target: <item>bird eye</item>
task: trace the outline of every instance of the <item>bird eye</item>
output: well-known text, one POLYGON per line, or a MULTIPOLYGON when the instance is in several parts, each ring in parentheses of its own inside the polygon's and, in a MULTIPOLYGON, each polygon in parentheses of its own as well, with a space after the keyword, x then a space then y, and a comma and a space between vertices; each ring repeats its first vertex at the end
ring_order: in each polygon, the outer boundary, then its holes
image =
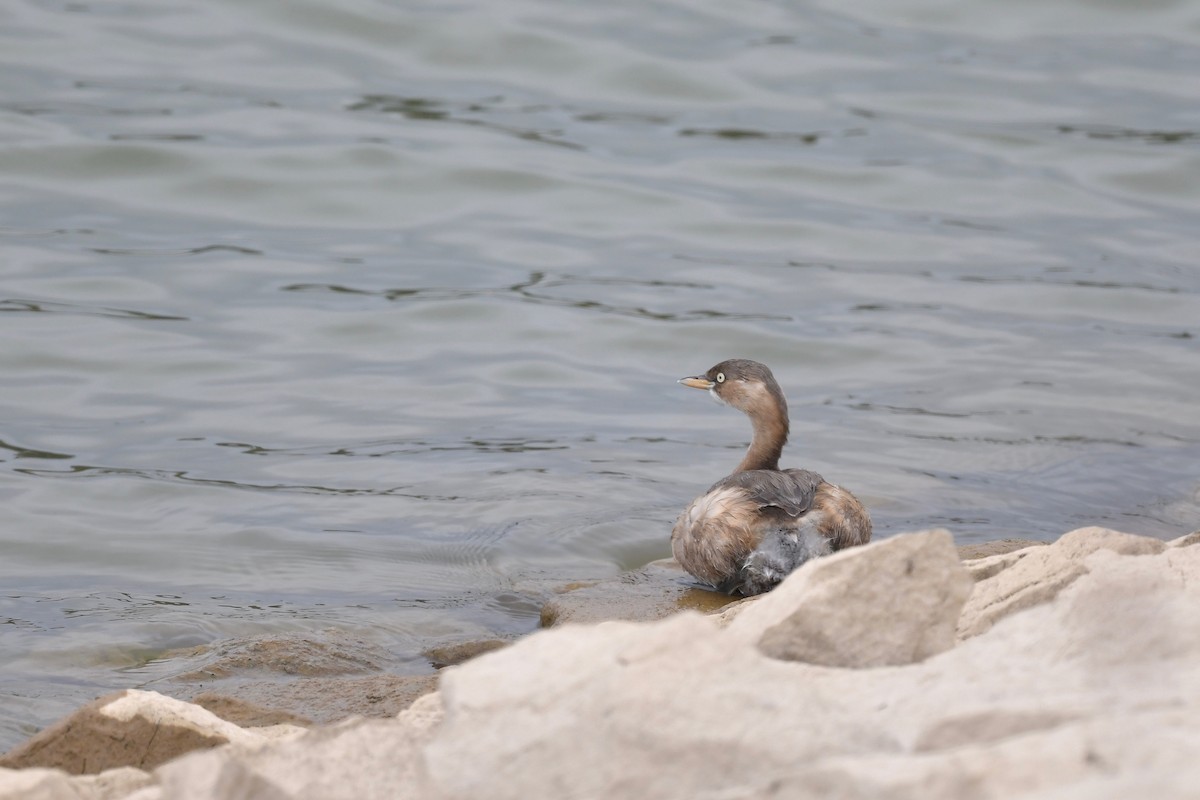
POLYGON ((716 382, 718 383, 722 383, 725 381, 725 377, 724 373, 718 373, 716 377, 716 382))

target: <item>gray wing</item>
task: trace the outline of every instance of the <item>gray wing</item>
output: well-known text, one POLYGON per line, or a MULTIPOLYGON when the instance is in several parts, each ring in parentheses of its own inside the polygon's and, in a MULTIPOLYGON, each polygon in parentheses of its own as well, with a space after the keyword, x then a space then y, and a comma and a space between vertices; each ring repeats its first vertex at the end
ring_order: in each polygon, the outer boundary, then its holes
POLYGON ((816 489, 824 481, 820 475, 812 471, 800 469, 791 469, 783 471, 763 470, 753 470, 736 473, 725 478, 713 485, 709 492, 721 488, 743 488, 761 508, 775 507, 792 517, 799 517, 811 508, 816 489))

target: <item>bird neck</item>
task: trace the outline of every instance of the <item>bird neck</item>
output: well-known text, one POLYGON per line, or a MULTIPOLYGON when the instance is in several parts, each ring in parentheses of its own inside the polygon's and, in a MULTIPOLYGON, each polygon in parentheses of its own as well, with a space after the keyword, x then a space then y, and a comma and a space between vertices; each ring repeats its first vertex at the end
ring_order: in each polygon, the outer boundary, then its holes
POLYGON ((734 473, 752 470, 778 470, 779 460, 788 437, 789 427, 786 411, 777 410, 771 413, 752 415, 753 435, 752 441, 744 457, 736 469, 734 473))

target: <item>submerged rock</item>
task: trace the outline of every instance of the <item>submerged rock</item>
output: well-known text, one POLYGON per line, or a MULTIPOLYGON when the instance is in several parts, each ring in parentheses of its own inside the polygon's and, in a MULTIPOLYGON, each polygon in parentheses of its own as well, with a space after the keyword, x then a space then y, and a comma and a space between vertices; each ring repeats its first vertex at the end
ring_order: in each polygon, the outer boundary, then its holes
MULTIPOLYGON (((183 654, 194 665, 175 676, 157 681, 153 686, 206 707, 222 718, 241 725, 286 723, 299 725, 328 724, 354 716, 393 717, 419 697, 437 688, 437 676, 431 665, 425 674, 394 674, 386 668, 395 665, 395 658, 379 645, 339 630, 293 635, 279 634, 222 642, 210 648, 195 648, 183 654)), ((431 655, 462 660, 503 643, 490 640, 462 643, 431 651, 431 655)))
POLYGON ((484 639, 480 640, 471 640, 430 648, 421 653, 436 670, 463 663, 484 653, 499 649, 510 644, 510 640, 500 639, 484 639))
POLYGON ((608 580, 565 586, 547 600, 541 611, 541 626, 547 628, 568 623, 593 623, 614 620, 646 621, 660 619, 683 610, 714 611, 740 598, 715 592, 699 586, 674 559, 663 559, 608 580))
POLYGON ((192 654, 205 660, 201 666, 176 676, 172 679, 181 682, 202 682, 257 673, 305 677, 320 677, 380 672, 389 658, 382 648, 338 631, 326 631, 320 639, 309 635, 273 635, 223 642, 211 648, 194 648, 192 654))

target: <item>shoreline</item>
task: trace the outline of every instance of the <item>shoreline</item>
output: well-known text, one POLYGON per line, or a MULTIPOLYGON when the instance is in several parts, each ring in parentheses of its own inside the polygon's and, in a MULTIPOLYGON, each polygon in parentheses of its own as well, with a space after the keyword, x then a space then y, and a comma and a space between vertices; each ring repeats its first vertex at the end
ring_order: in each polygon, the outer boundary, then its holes
MULTIPOLYGON (((401 732, 412 748, 427 750, 443 734, 452 737, 438 746, 468 747, 478 731, 461 722, 445 723, 457 703, 468 702, 460 711, 469 718, 479 710, 462 693, 463 676, 485 674, 501 696, 516 690, 508 684, 526 684, 523 672, 541 665, 546 694, 572 670, 560 667, 557 677, 544 674, 551 642, 559 639, 559 656, 570 657, 569 641, 608 636, 656 639, 649 631, 703 623, 698 638, 730 637, 739 626, 750 630, 729 653, 754 653, 772 663, 826 664, 837 672, 864 673, 890 662, 910 670, 988 639, 1006 617, 1023 618, 1060 606, 1059 598, 1105 569, 1143 570, 1155 559, 1200 571, 1200 531, 1168 542, 1095 528, 1072 531, 1052 543, 1007 539, 955 548, 945 530, 903 534, 817 560, 798 571, 773 592, 752 599, 729 598, 689 586, 677 564, 662 560, 609 580, 565 585, 545 602, 541 630, 512 640, 477 640, 431 649, 424 654, 436 671, 433 675, 405 676, 371 672, 369 660, 297 637, 276 637, 213 648, 222 652, 206 674, 210 682, 231 682, 192 693, 127 690, 101 698, 0 756, 0 798, 18 797, 13 787, 35 781, 86 789, 86 796, 100 799, 168 797, 166 774, 188 760, 221 752, 230 765, 272 748, 293 749, 310 740, 313 747, 378 724, 401 732), (870 592, 907 591, 920 602, 879 602, 866 609, 855 606, 867 583, 881 584, 870 592), (306 676, 284 680, 247 680, 238 668, 269 663, 306 676), (154 755, 140 749, 130 720, 158 719, 148 728, 159 741, 154 755), (926 562, 933 565, 917 580, 883 577, 899 558, 920 574, 926 562), (824 613, 795 614, 795 604, 826 602, 838 592, 843 594, 824 613), (119 753, 103 750, 113 739, 113 707, 120 707, 119 753), (94 772, 124 769, 105 784, 94 772), (844 615, 836 628, 823 629, 821 620, 844 615), (936 605, 937 620, 910 618, 930 611, 936 605), (912 639, 897 648, 895 637, 912 639), (880 641, 864 651, 862 641, 880 641), (162 731, 184 731, 173 739, 162 731), (847 570, 859 576, 848 584, 847 570)), ((515 707, 504 713, 517 713, 542 691, 535 684, 515 707)), ((953 739, 954 722, 951 727, 931 736, 953 739)), ((485 693, 478 701, 489 708, 495 700, 485 693)), ((1184 733, 1200 737, 1200 726, 1193 724, 1184 733)), ((483 796, 466 792, 427 796, 483 796)), ((435 780, 430 791, 446 788, 435 780)))

